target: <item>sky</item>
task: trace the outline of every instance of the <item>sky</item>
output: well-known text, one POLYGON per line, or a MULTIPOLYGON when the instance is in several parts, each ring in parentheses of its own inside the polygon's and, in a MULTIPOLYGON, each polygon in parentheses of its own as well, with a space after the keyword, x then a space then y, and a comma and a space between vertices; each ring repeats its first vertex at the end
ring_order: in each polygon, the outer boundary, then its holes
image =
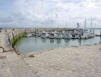
POLYGON ((1 26, 6 27, 10 26, 13 27, 55 27, 59 28, 64 27, 76 27, 77 22, 80 23, 80 27, 84 27, 85 18, 87 22, 87 27, 91 27, 91 20, 92 18, 93 27, 101 27, 101 0, 0 0, 0 28, 1 26))

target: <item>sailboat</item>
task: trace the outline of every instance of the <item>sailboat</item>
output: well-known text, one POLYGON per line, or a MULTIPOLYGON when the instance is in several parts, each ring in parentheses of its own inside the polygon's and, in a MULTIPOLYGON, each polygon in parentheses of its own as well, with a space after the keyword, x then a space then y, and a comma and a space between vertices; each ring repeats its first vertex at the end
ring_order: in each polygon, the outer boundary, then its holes
POLYGON ((92 17, 91 19, 91 28, 89 36, 89 38, 93 38, 95 36, 93 26, 92 17))
POLYGON ((86 17, 85 19, 85 23, 83 33, 84 34, 80 37, 83 39, 93 38, 95 36, 94 33, 93 31, 92 33, 92 18, 91 21, 91 28, 89 33, 88 30, 86 27, 86 17))

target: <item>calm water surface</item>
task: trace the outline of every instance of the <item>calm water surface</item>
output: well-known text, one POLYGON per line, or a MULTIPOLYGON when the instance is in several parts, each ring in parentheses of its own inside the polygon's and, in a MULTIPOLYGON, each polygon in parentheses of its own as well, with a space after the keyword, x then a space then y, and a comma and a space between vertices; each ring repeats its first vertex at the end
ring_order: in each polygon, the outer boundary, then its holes
POLYGON ((52 48, 66 47, 75 46, 87 45, 91 45, 96 43, 100 43, 101 42, 101 38, 100 37, 96 37, 91 39, 82 40, 76 39, 74 40, 70 39, 72 40, 64 39, 46 39, 48 38, 44 39, 43 39, 39 37, 31 37, 27 38, 23 38, 19 41, 17 42, 16 47, 21 53, 24 53, 34 51, 39 51, 52 48))

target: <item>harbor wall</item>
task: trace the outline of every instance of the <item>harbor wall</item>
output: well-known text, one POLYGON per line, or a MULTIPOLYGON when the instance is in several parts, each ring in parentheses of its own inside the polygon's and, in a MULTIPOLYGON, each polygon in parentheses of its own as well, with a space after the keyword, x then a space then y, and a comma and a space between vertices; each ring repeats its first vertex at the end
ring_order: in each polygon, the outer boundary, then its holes
POLYGON ((15 43, 16 40, 17 42, 17 37, 15 37, 20 35, 21 37, 21 34, 25 32, 25 29, 2 29, 0 33, 0 47, 2 50, 2 52, 6 51, 10 51, 13 50, 13 46, 12 48, 13 43, 15 43), (10 42, 12 41, 13 39, 13 42, 10 42), (15 38, 16 38, 16 39, 15 40, 15 38))

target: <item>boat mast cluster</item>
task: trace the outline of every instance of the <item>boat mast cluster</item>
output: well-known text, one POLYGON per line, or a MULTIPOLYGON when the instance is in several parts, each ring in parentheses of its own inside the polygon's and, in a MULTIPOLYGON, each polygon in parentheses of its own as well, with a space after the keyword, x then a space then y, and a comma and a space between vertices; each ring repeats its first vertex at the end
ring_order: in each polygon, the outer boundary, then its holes
POLYGON ((59 27, 60 30, 57 29, 59 28, 57 28, 53 30, 52 29, 50 30, 46 29, 48 30, 44 30, 44 28, 41 32, 36 29, 34 33, 35 34, 30 34, 26 35, 29 37, 32 36, 32 35, 41 37, 42 38, 56 39, 85 39, 94 38, 95 34, 94 33, 94 29, 92 27, 92 17, 91 20, 91 25, 90 23, 91 27, 89 30, 87 27, 87 21, 85 17, 84 28, 80 28, 80 24, 78 21, 77 26, 78 27, 70 29, 66 28, 68 29, 62 28, 64 29, 60 28, 59 27))
POLYGON ((86 25, 87 22, 85 17, 85 20, 84 29, 82 28, 80 28, 80 23, 77 23, 77 28, 71 29, 73 30, 69 30, 55 31, 43 31, 40 37, 43 38, 57 39, 86 39, 93 38, 95 36, 94 31, 94 29, 92 32, 92 18, 91 21, 91 29, 89 29, 91 30, 87 29, 87 23, 86 25))

